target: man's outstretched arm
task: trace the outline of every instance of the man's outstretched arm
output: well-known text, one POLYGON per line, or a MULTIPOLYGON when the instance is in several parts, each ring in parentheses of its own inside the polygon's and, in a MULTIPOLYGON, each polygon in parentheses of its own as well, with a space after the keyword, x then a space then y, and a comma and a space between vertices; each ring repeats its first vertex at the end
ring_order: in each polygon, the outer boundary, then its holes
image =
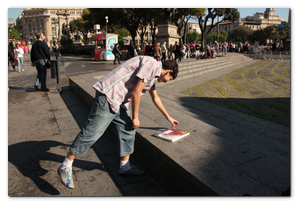
POLYGON ((149 91, 150 94, 153 102, 158 109, 172 125, 175 126, 179 124, 179 122, 171 117, 170 117, 162 103, 162 102, 156 91, 149 91))

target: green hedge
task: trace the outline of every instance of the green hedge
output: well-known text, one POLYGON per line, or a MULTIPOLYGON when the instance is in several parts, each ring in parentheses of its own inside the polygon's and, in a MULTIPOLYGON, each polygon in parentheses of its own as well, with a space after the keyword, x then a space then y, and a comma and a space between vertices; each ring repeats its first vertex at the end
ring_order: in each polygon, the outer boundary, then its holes
POLYGON ((70 54, 85 55, 90 55, 93 50, 94 52, 94 47, 90 47, 86 48, 82 47, 75 48, 75 47, 73 48, 68 48, 60 49, 60 53, 63 54, 70 54))

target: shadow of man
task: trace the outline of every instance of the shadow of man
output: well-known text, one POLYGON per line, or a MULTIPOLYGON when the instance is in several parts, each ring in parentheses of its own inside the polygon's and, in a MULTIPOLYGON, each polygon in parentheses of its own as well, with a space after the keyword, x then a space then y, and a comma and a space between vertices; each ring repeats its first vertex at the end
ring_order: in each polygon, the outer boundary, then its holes
MULTIPOLYGON (((37 186, 40 190, 48 194, 53 195, 58 195, 61 193, 45 180, 40 177, 44 175, 49 171, 40 166, 40 160, 53 161, 62 163, 65 157, 65 156, 55 154, 48 152, 50 148, 59 146, 63 147, 68 146, 60 142, 54 141, 28 141, 15 144, 8 146, 8 161, 17 167, 18 170, 26 177, 30 178, 37 186)), ((76 160, 73 165, 74 166, 86 170, 91 170, 98 169, 106 171, 101 163, 90 162, 88 161, 76 160)), ((55 170, 58 168, 52 168, 55 170)))

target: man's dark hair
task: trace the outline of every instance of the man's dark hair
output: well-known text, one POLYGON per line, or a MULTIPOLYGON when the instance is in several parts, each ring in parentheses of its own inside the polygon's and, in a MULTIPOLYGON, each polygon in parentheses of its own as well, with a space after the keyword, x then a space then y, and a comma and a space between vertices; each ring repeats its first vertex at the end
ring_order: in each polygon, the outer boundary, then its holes
POLYGON ((40 39, 40 38, 42 34, 42 32, 37 32, 36 34, 36 38, 39 39, 40 39))
POLYGON ((172 73, 173 80, 176 79, 176 78, 178 74, 178 65, 175 60, 167 60, 163 62, 162 63, 162 69, 166 70, 170 70, 174 71, 172 73))

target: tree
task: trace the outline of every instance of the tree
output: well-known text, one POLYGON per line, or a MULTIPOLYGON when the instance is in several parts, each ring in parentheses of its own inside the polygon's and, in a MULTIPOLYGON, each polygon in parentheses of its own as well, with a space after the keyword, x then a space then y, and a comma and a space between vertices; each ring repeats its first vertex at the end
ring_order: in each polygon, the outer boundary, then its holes
POLYGON ((258 41, 259 43, 260 44, 265 45, 267 44, 267 40, 273 40, 273 42, 275 42, 279 39, 278 38, 285 43, 285 42, 290 36, 290 29, 287 27, 285 27, 281 30, 279 30, 279 26, 277 25, 271 25, 273 26, 269 26, 263 29, 261 29, 254 31, 251 37, 251 39, 253 42, 258 41))
POLYGON ((237 9, 231 8, 208 8, 207 10, 207 14, 199 15, 199 14, 196 16, 198 20, 199 25, 202 35, 201 40, 202 48, 205 44, 205 40, 207 35, 210 33, 211 29, 218 25, 220 23, 227 20, 231 21, 235 21, 239 19, 240 15, 237 9), (218 16, 220 20, 216 20, 216 19, 218 16), (209 28, 208 26, 209 24, 209 28))
MULTIPOLYGON (((227 39, 228 35, 228 34, 227 32, 222 30, 223 31, 219 31, 219 42, 223 42, 227 39)), ((217 32, 213 32, 215 33, 211 33, 207 35, 206 40, 213 41, 217 40, 217 32)))
POLYGON ((249 27, 247 26, 242 26, 244 25, 237 27, 233 29, 230 33, 229 38, 234 40, 237 41, 244 42, 251 39, 251 35, 252 35, 254 31, 249 27))
POLYGON ((187 39, 190 44, 190 42, 194 42, 198 41, 201 35, 202 34, 197 33, 199 32, 194 31, 193 33, 187 33, 186 36, 187 34, 187 39))
POLYGON ((13 27, 10 27, 12 28, 8 27, 8 39, 22 40, 21 39, 19 31, 15 28, 13 27), (13 32, 10 32, 10 28, 12 31, 13 32))
POLYGON ((181 17, 179 19, 181 23, 179 27, 178 25, 179 32, 178 32, 181 37, 181 33, 182 27, 184 27, 183 34, 183 43, 186 43, 185 40, 186 33, 187 29, 188 21, 195 16, 203 16, 205 12, 205 8, 196 8, 198 9, 190 8, 180 8, 182 9, 178 9, 179 17, 181 14, 181 17))

